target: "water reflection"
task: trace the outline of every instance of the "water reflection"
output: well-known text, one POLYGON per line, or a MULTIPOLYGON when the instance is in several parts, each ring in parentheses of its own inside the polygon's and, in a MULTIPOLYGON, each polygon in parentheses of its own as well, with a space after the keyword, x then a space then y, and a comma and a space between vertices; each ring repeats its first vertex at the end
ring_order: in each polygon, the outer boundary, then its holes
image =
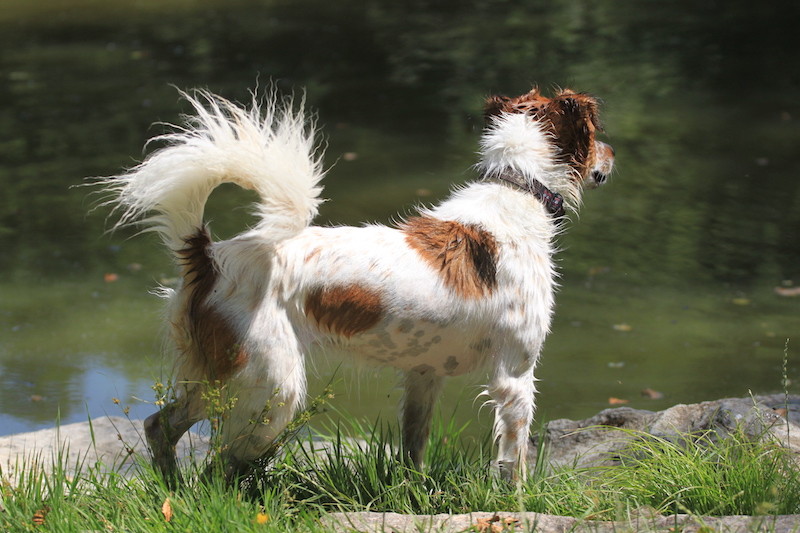
POLYGON ((5 435, 53 427, 56 422, 64 424, 107 416, 127 416, 133 419, 144 418, 156 410, 153 404, 152 380, 139 378, 121 370, 103 366, 103 362, 87 355, 82 362, 86 367, 75 368, 65 360, 52 367, 58 372, 57 379, 53 379, 14 361, 9 361, 1 365, 3 393, 0 393, 4 405, 14 405, 14 410, 0 414, 0 425, 5 435))
MULTIPOLYGON (((85 214, 92 205, 84 188, 70 188, 86 176, 111 174, 134 163, 146 138, 162 130, 152 121, 175 121, 181 105, 171 85, 208 87, 233 99, 248 100, 247 90, 272 78, 282 91, 303 86, 327 133, 329 173, 321 222, 384 221, 417 202, 433 202, 453 183, 470 179, 482 98, 491 91, 520 92, 532 83, 570 85, 603 97, 605 127, 618 153, 618 175, 605 189, 587 194, 585 210, 562 241, 563 281, 554 333, 548 340, 540 374, 540 406, 547 416, 587 416, 617 396, 639 407, 656 408, 673 403, 779 389, 784 342, 797 332, 798 300, 777 296, 773 287, 800 281, 800 214, 796 147, 800 139, 797 72, 788 71, 796 46, 787 46, 800 6, 728 2, 721 6, 684 1, 665 3, 513 2, 406 3, 303 0, 299 2, 139 2, 134 7, 87 0, 66 10, 59 2, 11 0, 0 9, 2 128, 0 178, 0 434, 47 424, 58 409, 70 421, 117 409, 110 398, 149 393, 149 383, 160 375, 158 303, 145 292, 173 275, 170 261, 150 237, 131 239, 132 230, 104 237, 106 210, 85 214), (647 387, 665 392, 664 400, 643 400, 638 392, 647 387)), ((223 188, 208 207, 218 236, 231 235, 247 224, 248 194, 223 188)), ((341 407, 373 417, 377 398, 393 412, 392 375, 383 375, 376 385, 341 407)), ((459 381, 452 389, 473 389, 459 381)))

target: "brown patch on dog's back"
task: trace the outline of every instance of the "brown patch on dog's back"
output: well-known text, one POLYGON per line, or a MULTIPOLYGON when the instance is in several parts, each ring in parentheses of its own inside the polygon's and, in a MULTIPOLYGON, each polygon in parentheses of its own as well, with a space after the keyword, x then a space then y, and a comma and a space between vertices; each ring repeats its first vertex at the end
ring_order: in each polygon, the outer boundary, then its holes
POLYGON ((517 113, 526 114, 542 122, 546 131, 553 134, 553 141, 558 148, 565 163, 573 167, 582 178, 587 177, 595 161, 594 146, 595 130, 602 130, 598 117, 598 104, 596 99, 584 93, 577 93, 569 89, 564 89, 551 99, 542 95, 537 87, 529 92, 513 98, 497 95, 489 97, 486 101, 484 109, 485 118, 488 124, 491 118, 502 113, 517 113))
POLYGON ((223 380, 246 364, 248 357, 235 331, 226 318, 205 302, 216 282, 217 272, 209 252, 211 239, 205 226, 185 240, 186 247, 177 252, 183 271, 185 291, 190 291, 187 297, 187 310, 188 326, 191 342, 191 346, 180 346, 190 357, 194 357, 203 369, 206 377, 210 380, 223 380))
POLYGON ((479 298, 492 292, 496 284, 497 245, 493 236, 488 232, 476 226, 463 224, 452 221, 443 221, 430 217, 423 216, 411 218, 399 227, 406 233, 406 242, 414 250, 432 267, 440 273, 445 285, 461 296, 467 298, 479 298))
POLYGON ((319 326, 339 335, 349 337, 370 329, 380 321, 384 314, 384 310, 379 293, 357 285, 353 284, 344 286, 323 287, 315 289, 309 292, 305 301, 305 311, 306 315, 313 318, 319 326))

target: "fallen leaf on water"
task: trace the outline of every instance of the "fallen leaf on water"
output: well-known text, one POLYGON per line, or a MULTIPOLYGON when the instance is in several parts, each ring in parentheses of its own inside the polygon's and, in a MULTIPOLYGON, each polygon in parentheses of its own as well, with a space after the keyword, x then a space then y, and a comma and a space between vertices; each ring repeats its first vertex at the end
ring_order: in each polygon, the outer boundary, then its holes
POLYGON ((358 154, 355 152, 347 152, 343 153, 342 158, 345 161, 354 161, 358 158, 358 154))
POLYGON ((741 306, 745 306, 750 304, 751 303, 750 299, 742 297, 738 297, 740 298, 734 298, 731 300, 733 304, 741 306))
POLYGON ((774 291, 777 295, 785 297, 800 297, 800 286, 796 287, 785 287, 779 286, 775 287, 774 291))
POLYGON ((161 508, 162 513, 166 522, 170 522, 173 515, 172 507, 171 506, 170 499, 166 498, 161 508))
POLYGON ((629 403, 629 400, 625 399, 622 399, 614 397, 610 397, 607 402, 611 405, 623 405, 629 403))
POLYGON ((663 393, 650 388, 646 388, 641 391, 642 396, 647 398, 656 400, 664 397, 663 393))
POLYGON ((595 266, 588 269, 588 276, 593 277, 599 274, 603 274, 609 272, 610 268, 606 266, 595 266))
POLYGON ((105 273, 104 276, 104 280, 107 284, 108 283, 116 282, 119 278, 118 274, 114 273, 105 273))
POLYGON ((614 330, 623 332, 627 332, 632 331, 633 327, 631 325, 624 323, 620 323, 622 324, 616 324, 612 326, 614 330))
POLYGON ((32 394, 30 397, 30 401, 35 402, 40 402, 44 400, 44 397, 40 395, 36 394, 32 394))
POLYGON ((430 196, 433 192, 429 189, 425 188, 420 188, 415 191, 416 196, 430 196))

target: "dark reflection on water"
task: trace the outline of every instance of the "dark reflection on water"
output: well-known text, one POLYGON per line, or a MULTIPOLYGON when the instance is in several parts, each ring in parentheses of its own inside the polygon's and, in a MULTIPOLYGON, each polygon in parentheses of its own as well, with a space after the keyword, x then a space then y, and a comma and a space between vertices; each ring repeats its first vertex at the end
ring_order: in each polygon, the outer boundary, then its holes
MULTIPOLYGON (((482 98, 494 91, 518 93, 535 81, 545 88, 568 85, 603 97, 607 137, 617 150, 619 171, 609 186, 587 195, 585 209, 562 241, 563 284, 554 331, 547 344, 539 377, 541 409, 546 417, 589 416, 614 396, 643 408, 659 408, 672 403, 780 389, 784 343, 797 332, 798 300, 775 294, 800 280, 799 90, 793 39, 799 6, 780 4, 667 2, 404 2, 227 2, 208 0, 195 4, 149 0, 130 6, 83 0, 66 9, 60 2, 11 0, 0 9, 0 129, 0 414, 0 434, 50 425, 59 409, 65 422, 117 411, 113 396, 138 411, 150 409, 136 401, 160 375, 158 303, 145 290, 173 275, 169 260, 151 237, 129 239, 131 230, 104 237, 106 209, 85 215, 93 203, 85 188, 70 188, 86 176, 111 174, 139 159, 143 142, 186 108, 172 87, 206 87, 243 102, 257 83, 289 91, 304 87, 327 136, 329 173, 321 223, 384 221, 418 203, 442 198, 452 183, 470 179, 482 98), (664 392, 664 400, 642 400, 638 391, 648 387, 664 392)), ((377 408, 390 413, 397 398, 390 372, 375 380, 348 382, 336 405, 374 418, 377 408)), ((247 224, 249 195, 224 187, 208 207, 217 235, 231 235, 247 224)), ((472 382, 458 381, 451 389, 467 389, 464 411, 472 411, 472 382)), ((798 375, 790 343, 789 377, 798 375)))

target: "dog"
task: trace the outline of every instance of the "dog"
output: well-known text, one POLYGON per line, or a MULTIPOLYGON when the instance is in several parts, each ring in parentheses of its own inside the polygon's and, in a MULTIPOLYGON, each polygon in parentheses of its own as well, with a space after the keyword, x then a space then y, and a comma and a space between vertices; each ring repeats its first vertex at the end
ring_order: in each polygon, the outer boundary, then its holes
POLYGON ((218 431, 223 443, 221 457, 227 473, 236 473, 264 453, 291 420, 306 396, 305 357, 321 346, 347 351, 359 360, 393 367, 403 373, 402 450, 413 465, 422 466, 433 410, 445 378, 488 368, 487 394, 495 415, 496 466, 505 479, 524 479, 530 429, 534 413, 535 368, 551 323, 556 285, 555 240, 568 213, 578 210, 583 190, 605 183, 614 165, 614 149, 594 137, 601 131, 597 100, 588 94, 561 89, 549 98, 536 89, 516 97, 494 96, 487 98, 476 181, 456 188, 446 200, 390 226, 324 227, 311 225, 320 205, 321 181, 325 173, 315 125, 293 101, 272 96, 244 107, 204 90, 183 94, 195 111, 184 124, 150 140, 162 144, 134 169, 100 180, 119 216, 118 225, 137 224, 158 233, 175 258, 182 282, 177 289, 160 288, 167 301, 167 321, 175 354, 175 388, 167 403, 144 424, 155 467, 168 479, 180 481, 175 458, 175 444, 194 423, 209 418, 210 389, 221 390, 228 407, 218 431), (227 241, 214 241, 203 219, 204 206, 213 189, 226 181, 258 193, 256 225, 227 241))

